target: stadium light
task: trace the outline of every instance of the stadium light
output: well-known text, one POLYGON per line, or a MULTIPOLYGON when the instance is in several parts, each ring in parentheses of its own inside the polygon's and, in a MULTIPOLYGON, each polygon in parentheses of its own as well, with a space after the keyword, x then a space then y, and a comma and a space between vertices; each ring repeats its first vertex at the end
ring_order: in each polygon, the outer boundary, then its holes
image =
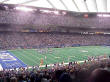
POLYGON ((47 10, 39 10, 43 13, 52 13, 56 15, 60 15, 60 12, 59 11, 55 11, 47 10))
POLYGON ((59 15, 60 15, 60 12, 58 11, 54 11, 54 14, 59 15))
POLYGON ((48 10, 41 10, 43 9, 39 10, 43 13, 50 13, 52 11, 48 10))
POLYGON ((103 14, 103 17, 110 17, 110 15, 108 14, 103 14))
POLYGON ((110 14, 97 14, 98 17, 110 17, 110 14))
POLYGON ((103 17, 103 15, 101 14, 97 14, 98 17, 103 17))
POLYGON ((64 11, 64 12, 61 13, 64 15, 68 14, 64 11))
POLYGON ((34 10, 32 8, 22 7, 17 7, 14 9, 18 10, 27 11, 25 12, 32 11, 34 10))

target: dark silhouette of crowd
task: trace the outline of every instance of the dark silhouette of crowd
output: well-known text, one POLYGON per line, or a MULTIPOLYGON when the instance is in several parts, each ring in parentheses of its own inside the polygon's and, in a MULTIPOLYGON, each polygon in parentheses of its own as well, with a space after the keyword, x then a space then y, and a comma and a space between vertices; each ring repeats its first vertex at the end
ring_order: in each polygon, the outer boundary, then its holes
POLYGON ((33 33, 29 32, 25 33, 21 32, 0 32, 0 48, 3 49, 9 49, 24 48, 38 48, 53 47, 61 47, 76 46, 83 45, 81 46, 86 45, 108 45, 110 44, 109 40, 110 42, 110 38, 109 35, 99 35, 93 34, 95 35, 85 34, 78 34, 70 33, 72 34, 68 33, 33 33))
POLYGON ((83 63, 73 62, 71 62, 67 65, 65 65, 63 64, 50 67, 49 68, 45 67, 45 69, 41 69, 37 66, 33 67, 31 71, 28 67, 26 68, 22 68, 9 70, 10 69, 5 69, 2 71, 0 71, 0 82, 110 82, 110 59, 108 58, 101 58, 103 59, 87 60, 83 63))

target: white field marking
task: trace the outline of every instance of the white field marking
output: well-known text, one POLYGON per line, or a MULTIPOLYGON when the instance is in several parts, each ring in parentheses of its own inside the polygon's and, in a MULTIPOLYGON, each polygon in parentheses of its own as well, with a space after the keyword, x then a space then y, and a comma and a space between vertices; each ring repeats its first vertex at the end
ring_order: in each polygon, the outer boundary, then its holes
MULTIPOLYGON (((86 62, 84 61, 76 61, 79 63, 86 62)), ((68 65, 70 63, 64 63, 64 65, 68 65)), ((104 59, 100 59, 102 60, 109 59, 107 58, 102 58, 104 59)), ((41 67, 45 67, 45 65, 41 65, 43 66, 38 66, 41 67)), ((32 68, 34 66, 29 66, 29 68, 32 68)), ((54 66, 54 64, 51 64, 51 66, 54 66)), ((49 67, 50 67, 50 65, 46 65, 49 67)), ((95 60, 97 60, 96 58, 95 60)), ((59 65, 61 65, 60 63, 59 65)), ((11 51, 11 50, 10 49, 10 51, 11 51)), ((86 59, 86 61, 87 61, 87 60, 86 59)))
MULTIPOLYGON (((16 53, 21 53, 20 56, 21 54, 22 59, 23 57, 23 56, 27 59, 35 63, 35 61, 34 61, 27 56, 23 55, 22 55, 22 52, 18 52, 16 53)), ((21 59, 17 57, 17 58, 23 62, 25 64, 21 59)), ((28 66, 27 63, 26 65, 28 66)), ((14 56, 15 56, 15 55, 14 54, 14 56)))
POLYGON ((41 59, 35 56, 35 55, 30 52, 26 53, 28 52, 24 51, 25 53, 30 55, 38 59, 39 60, 41 59))
MULTIPOLYGON (((36 61, 35 61, 28 56, 26 56, 27 58, 28 59, 35 63, 36 64, 37 64, 36 61)), ((23 52, 29 55, 30 55, 30 54, 23 50, 23 52)))
POLYGON ((57 58, 61 58, 59 57, 54 57, 57 58))
MULTIPOLYGON (((31 61, 34 61, 27 56, 24 56, 27 57, 25 58, 31 61)), ((21 59, 17 57, 17 58, 22 61, 24 64, 28 66, 28 65, 21 60, 21 59)), ((29 68, 32 68, 32 66, 29 66, 29 68)), ((12 50, 7 50, 9 51, 14 51, 12 50)), ((21 52, 17 52, 17 53, 21 53, 22 54, 21 52)), ((22 55, 21 57, 23 58, 22 55)), ((24 51, 24 50, 23 49, 23 51, 24 51)), ((12 52, 10 52, 10 53, 11 53, 12 52)), ((27 55, 27 52, 26 53, 27 55)), ((14 56, 16 57, 15 55, 14 56)), ((40 59, 39 58, 39 60, 40 60, 40 59)), ((34 62, 35 64, 35 61, 34 62)), ((18 69, 18 68, 17 67, 17 69, 18 69)))
POLYGON ((11 52, 10 53, 12 54, 19 60, 25 64, 25 65, 29 66, 23 62, 21 59, 16 56, 11 52))
POLYGON ((89 52, 86 50, 81 50, 81 52, 89 52))

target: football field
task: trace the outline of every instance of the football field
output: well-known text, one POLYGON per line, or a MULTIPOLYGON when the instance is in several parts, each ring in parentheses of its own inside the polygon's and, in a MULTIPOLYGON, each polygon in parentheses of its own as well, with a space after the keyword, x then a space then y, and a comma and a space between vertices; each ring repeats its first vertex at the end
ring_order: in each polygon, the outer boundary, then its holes
POLYGON ((60 48, 52 48, 36 49, 23 49, 13 50, 9 50, 9 52, 10 52, 20 60, 26 64, 26 65, 31 66, 40 65, 41 60, 43 60, 43 65, 48 64, 53 64, 58 62, 60 63, 64 61, 66 63, 72 61, 83 61, 87 59, 89 55, 90 56, 99 56, 103 55, 107 54, 105 55, 110 55, 110 47, 102 46, 82 46, 78 47, 74 47, 60 48))

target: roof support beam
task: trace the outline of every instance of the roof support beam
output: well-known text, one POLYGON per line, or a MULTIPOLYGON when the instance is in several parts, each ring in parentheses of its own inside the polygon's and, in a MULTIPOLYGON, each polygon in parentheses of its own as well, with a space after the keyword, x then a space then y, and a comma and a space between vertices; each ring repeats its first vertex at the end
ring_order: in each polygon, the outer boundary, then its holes
POLYGON ((89 11, 86 1, 84 0, 84 3, 88 12, 89 12, 89 11))
POLYGON ((26 1, 22 3, 19 4, 25 4, 36 1, 38 0, 28 0, 30 1, 26 1))
POLYGON ((61 0, 60 1, 64 6, 66 9, 67 10, 69 10, 65 3, 61 0))
POLYGON ((107 0, 107 12, 109 12, 108 8, 110 7, 108 7, 109 5, 108 6, 109 0, 107 0))
POLYGON ((98 4, 97 6, 97 1, 95 0, 96 5, 96 9, 98 13, 98 6, 97 8, 98 4))
POLYGON ((75 5, 79 12, 80 10, 74 0, 72 0, 73 4, 75 4, 75 5))
POLYGON ((50 0, 47 0, 47 1, 53 8, 57 9, 52 3, 50 0))
POLYGON ((107 8, 107 0, 106 1, 105 5, 106 7, 106 13, 108 11, 107 8))

